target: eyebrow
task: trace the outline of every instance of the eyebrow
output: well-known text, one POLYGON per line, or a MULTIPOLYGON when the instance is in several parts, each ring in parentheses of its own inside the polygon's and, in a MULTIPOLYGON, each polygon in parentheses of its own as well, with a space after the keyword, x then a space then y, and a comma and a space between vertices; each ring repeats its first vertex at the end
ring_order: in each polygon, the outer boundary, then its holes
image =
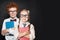
POLYGON ((23 15, 29 15, 27 14, 20 14, 23 15))

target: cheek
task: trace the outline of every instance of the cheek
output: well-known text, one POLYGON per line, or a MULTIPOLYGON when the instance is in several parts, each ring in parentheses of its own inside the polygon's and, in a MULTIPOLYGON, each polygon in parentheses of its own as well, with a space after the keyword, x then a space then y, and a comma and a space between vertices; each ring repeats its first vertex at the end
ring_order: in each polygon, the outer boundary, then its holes
POLYGON ((16 16, 18 14, 16 13, 10 13, 10 16, 16 16))
POLYGON ((16 16, 16 12, 15 14, 12 15, 16 16))
POLYGON ((15 16, 18 14, 16 13, 11 14, 14 16, 15 16))
POLYGON ((28 18, 26 18, 22 20, 28 21, 28 18))
POLYGON ((28 21, 28 18, 21 18, 22 21, 28 21))
POLYGON ((12 13, 10 11, 9 15, 12 16, 12 13))
POLYGON ((28 21, 28 18, 26 18, 26 21, 28 21))

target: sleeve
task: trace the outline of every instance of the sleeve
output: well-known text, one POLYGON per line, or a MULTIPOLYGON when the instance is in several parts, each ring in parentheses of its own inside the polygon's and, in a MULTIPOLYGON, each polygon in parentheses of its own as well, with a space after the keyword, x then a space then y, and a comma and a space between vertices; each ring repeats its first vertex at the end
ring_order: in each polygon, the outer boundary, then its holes
POLYGON ((32 23, 30 26, 30 38, 31 40, 35 39, 35 32, 34 25, 32 23))
POLYGON ((5 24, 5 20, 4 19, 2 26, 2 30, 5 30, 6 28, 5 24))

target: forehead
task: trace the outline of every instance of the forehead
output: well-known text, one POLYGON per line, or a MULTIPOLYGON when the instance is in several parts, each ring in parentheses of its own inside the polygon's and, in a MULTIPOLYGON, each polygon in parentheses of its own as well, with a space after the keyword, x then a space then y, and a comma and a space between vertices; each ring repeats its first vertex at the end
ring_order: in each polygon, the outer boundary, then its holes
POLYGON ((30 14, 28 12, 24 10, 25 11, 21 11, 21 14, 30 14))
POLYGON ((18 9, 16 7, 12 7, 8 9, 10 10, 8 11, 13 11, 18 9))

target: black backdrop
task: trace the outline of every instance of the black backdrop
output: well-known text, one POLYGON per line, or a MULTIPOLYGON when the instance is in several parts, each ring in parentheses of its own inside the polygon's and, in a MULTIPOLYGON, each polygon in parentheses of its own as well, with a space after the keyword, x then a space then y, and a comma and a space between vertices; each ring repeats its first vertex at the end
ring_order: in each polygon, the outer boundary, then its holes
MULTIPOLYGON (((9 17, 9 16, 6 11, 6 7, 7 3, 13 1, 17 3, 19 7, 19 11, 20 10, 24 8, 31 10, 30 11, 30 19, 31 17, 30 21, 35 27, 35 32, 36 36, 35 40, 47 40, 47 36, 46 31, 47 33, 47 27, 45 27, 46 22, 45 24, 45 22, 48 20, 45 20, 46 16, 44 16, 44 5, 43 1, 33 0, 0 0, 0 40, 4 40, 4 38, 1 34, 1 32, 2 24, 4 19, 9 17)), ((19 12, 18 11, 18 13, 19 13, 19 12)), ((46 14, 45 13, 45 15, 46 15, 46 14)))

